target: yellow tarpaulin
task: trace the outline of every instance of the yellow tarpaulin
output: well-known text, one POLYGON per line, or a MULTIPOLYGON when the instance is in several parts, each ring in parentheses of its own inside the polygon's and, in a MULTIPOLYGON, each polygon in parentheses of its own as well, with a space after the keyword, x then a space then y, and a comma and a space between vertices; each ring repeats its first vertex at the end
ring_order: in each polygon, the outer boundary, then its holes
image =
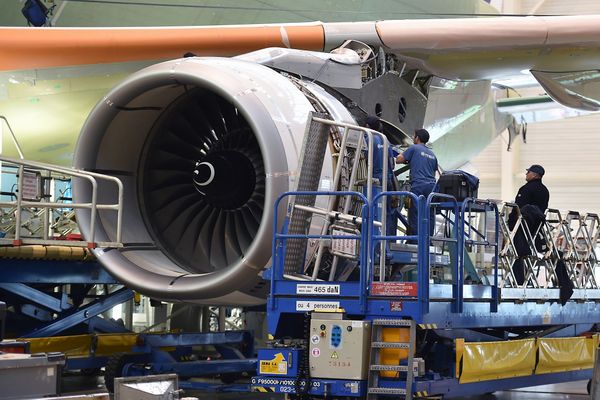
POLYGON ((30 353, 60 352, 70 357, 86 357, 91 356, 95 348, 95 356, 106 356, 120 352, 131 352, 132 347, 135 345, 138 335, 134 333, 102 334, 95 335, 91 334, 83 335, 63 336, 39 338, 29 338, 21 340, 30 343, 30 353))
POLYGON ((76 357, 89 356, 92 342, 92 335, 76 335, 74 336, 59 336, 55 337, 33 338, 22 339, 21 341, 29 342, 30 353, 36 353, 59 352, 71 357, 76 357))
POLYGON ((131 352, 132 347, 135 346, 138 335, 134 333, 129 334, 103 334, 97 335, 97 342, 96 355, 101 356, 109 355, 120 352, 131 352))
POLYGON ((473 343, 464 343, 462 351, 462 362, 458 361, 461 366, 460 383, 466 383, 531 375, 535 367, 536 359, 536 343, 535 339, 526 339, 522 340, 473 343))
POLYGON ((599 334, 590 338, 584 337, 556 338, 544 338, 508 341, 473 343, 465 343, 463 339, 456 339, 456 370, 460 383, 466 383, 538 374, 553 373, 585 369, 590 369, 594 368, 595 355, 599 342, 599 334))
POLYGON ((594 364, 595 350, 598 346, 598 336, 596 335, 590 338, 583 337, 563 338, 544 338, 538 339, 539 355, 539 361, 536 370, 536 374, 540 374, 593 368, 594 364))

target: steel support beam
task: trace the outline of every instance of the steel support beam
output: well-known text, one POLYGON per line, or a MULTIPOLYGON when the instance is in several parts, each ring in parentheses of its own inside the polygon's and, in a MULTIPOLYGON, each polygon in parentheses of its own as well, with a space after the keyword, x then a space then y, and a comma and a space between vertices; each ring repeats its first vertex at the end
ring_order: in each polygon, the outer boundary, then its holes
POLYGON ((42 328, 37 329, 23 336, 24 337, 44 337, 53 336, 80 323, 84 322, 110 309, 116 305, 125 302, 133 297, 133 292, 129 289, 125 287, 101 299, 99 299, 79 309, 75 312, 56 321, 42 328))

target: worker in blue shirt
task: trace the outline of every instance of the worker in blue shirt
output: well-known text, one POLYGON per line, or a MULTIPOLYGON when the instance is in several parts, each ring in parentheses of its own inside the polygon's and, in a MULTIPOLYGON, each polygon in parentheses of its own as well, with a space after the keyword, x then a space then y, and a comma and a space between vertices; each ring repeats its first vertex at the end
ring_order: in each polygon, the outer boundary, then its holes
MULTIPOLYGON (((383 155, 383 140, 379 135, 373 134, 373 144, 374 148, 373 155, 373 177, 379 180, 381 190, 384 191, 382 186, 383 182, 383 165, 384 161, 383 155)), ((399 153, 390 144, 388 147, 388 156, 384 159, 388 163, 387 172, 387 191, 399 190, 398 183, 394 174, 394 161, 399 153)), ((395 235, 397 230, 397 221, 399 213, 392 201, 387 201, 387 207, 388 217, 386 221, 386 233, 389 235, 395 235)), ((367 128, 383 133, 383 126, 381 120, 375 116, 368 116, 365 125, 367 128)), ((368 144, 368 140, 365 134, 365 139, 368 144)))
MULTIPOLYGON (((373 157, 373 176, 382 182, 383 166, 383 139, 378 135, 373 135, 373 142, 374 146, 373 157)), ((388 159, 392 158, 388 164, 388 190, 395 190, 392 186, 392 182, 395 178, 393 172, 393 160, 399 153, 390 145, 388 148, 388 159)), ((368 128, 379 132, 383 132, 381 120, 375 116, 368 116, 365 125, 368 128)), ((368 144, 367 137, 366 139, 368 144)))
MULTIPOLYGON (((438 162, 436 157, 432 150, 425 145, 430 139, 429 132, 425 129, 418 129, 414 131, 413 140, 414 144, 396 158, 396 163, 401 164, 409 164, 410 168, 410 178, 411 192, 418 196, 422 195, 426 197, 433 191, 436 184, 435 174, 438 168, 438 162)), ((409 225, 407 234, 412 235, 416 235, 418 230, 417 215, 417 208, 415 202, 411 201, 409 209, 408 218, 409 225)), ((433 221, 432 219, 430 229, 433 230, 433 221)))

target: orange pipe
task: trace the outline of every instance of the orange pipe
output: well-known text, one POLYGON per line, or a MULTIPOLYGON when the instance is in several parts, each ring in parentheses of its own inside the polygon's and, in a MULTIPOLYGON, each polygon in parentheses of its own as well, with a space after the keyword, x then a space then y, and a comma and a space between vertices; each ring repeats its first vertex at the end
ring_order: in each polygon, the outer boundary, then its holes
POLYGON ((0 70, 28 69, 104 63, 181 58, 187 51, 198 55, 225 56, 237 55, 267 47, 288 47, 307 50, 322 51, 324 46, 324 32, 321 24, 283 25, 215 26, 203 27, 103 28, 26 28, 0 27, 0 70))

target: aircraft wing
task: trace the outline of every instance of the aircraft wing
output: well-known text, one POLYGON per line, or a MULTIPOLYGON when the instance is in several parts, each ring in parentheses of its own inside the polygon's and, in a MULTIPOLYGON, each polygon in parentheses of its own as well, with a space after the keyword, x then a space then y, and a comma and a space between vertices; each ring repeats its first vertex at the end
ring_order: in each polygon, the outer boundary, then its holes
POLYGON ((323 24, 319 23, 301 24, 217 26, 189 27, 112 28, 40 28, 0 27, 0 47, 4 56, 0 60, 0 70, 13 70, 150 60, 172 59, 181 57, 188 51, 200 56, 232 56, 268 47, 283 47, 322 51, 324 46, 323 24))
POLYGON ((392 49, 403 59, 411 61, 433 75, 455 79, 491 79, 525 70, 560 71, 576 71, 596 69, 600 60, 600 15, 585 16, 527 17, 503 17, 468 19, 453 19, 421 21, 383 21, 377 23, 377 31, 384 45, 392 49))
POLYGON ((0 47, 4 56, 0 59, 0 70, 12 70, 133 61, 179 58, 187 51, 199 55, 230 56, 268 47, 284 47, 320 51, 333 49, 349 39, 361 41, 375 47, 383 47, 397 55, 400 60, 426 73, 449 79, 491 79, 527 69, 556 72, 594 70, 600 63, 600 15, 581 16, 531 17, 502 17, 373 21, 368 22, 247 25, 185 27, 119 28, 32 28, 0 27, 0 47))
POLYGON ((30 28, 0 27, 0 46, 4 55, 0 60, 0 71, 178 58, 189 52, 201 56, 231 56, 269 47, 283 47, 308 50, 327 51, 337 47, 347 40, 358 40, 376 48, 381 47, 394 54, 410 69, 418 69, 421 75, 432 75, 454 80, 494 79, 516 74, 524 70, 531 70, 540 84, 553 99, 562 105, 587 111, 600 111, 597 67, 600 63, 600 15, 580 16, 459 18, 453 19, 399 20, 338 23, 314 22, 310 23, 181 27, 124 28, 30 28))

